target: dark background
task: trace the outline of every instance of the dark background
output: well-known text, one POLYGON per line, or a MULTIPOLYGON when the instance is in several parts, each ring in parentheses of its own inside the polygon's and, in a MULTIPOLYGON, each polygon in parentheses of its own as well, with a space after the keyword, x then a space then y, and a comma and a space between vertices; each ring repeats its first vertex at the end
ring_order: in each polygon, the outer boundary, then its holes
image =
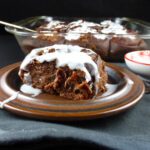
MULTIPOLYGON (((62 16, 87 17, 120 17, 124 16, 128 17, 137 18, 147 21, 150 21, 150 17, 149 13, 150 7, 150 1, 148 0, 0 0, 0 20, 10 21, 11 22, 20 20, 28 17, 42 15, 58 16, 62 16)), ((0 34, 6 34, 6 33, 3 28, 4 27, 0 27, 0 34)))

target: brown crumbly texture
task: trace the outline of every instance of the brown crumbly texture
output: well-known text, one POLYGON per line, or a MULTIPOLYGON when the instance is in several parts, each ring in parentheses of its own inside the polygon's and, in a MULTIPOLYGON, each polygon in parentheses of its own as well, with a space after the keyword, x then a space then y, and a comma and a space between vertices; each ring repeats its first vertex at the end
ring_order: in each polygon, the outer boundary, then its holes
MULTIPOLYGON (((54 95, 58 95, 65 98, 70 99, 78 100, 85 99, 92 99, 96 94, 96 90, 94 85, 95 77, 93 76, 91 81, 87 83, 84 72, 80 70, 72 70, 67 66, 56 68, 56 61, 40 63, 36 61, 33 62, 27 66, 28 70, 30 73, 32 81, 32 83, 30 83, 34 88, 38 88, 42 90, 44 92, 54 95)), ((99 68, 100 78, 98 85, 99 90, 98 95, 100 95, 106 91, 106 89, 105 85, 107 82, 107 74, 105 70, 105 63, 96 55, 91 55, 92 59, 96 62, 99 68)), ((25 81, 24 78, 24 73, 27 71, 21 70, 20 78, 21 78, 24 83, 28 83, 28 85, 30 81, 25 81)), ((90 72, 90 68, 87 64, 87 68, 90 72)), ((39 53, 40 56, 43 53, 39 53)))

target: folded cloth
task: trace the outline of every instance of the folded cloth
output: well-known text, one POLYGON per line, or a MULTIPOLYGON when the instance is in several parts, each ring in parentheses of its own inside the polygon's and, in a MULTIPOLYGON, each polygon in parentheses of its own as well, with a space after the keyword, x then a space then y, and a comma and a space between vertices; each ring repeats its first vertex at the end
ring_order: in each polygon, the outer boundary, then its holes
POLYGON ((0 146, 6 146, 4 147, 14 146, 28 148, 35 148, 39 149, 39 147, 43 148, 48 147, 58 148, 74 146, 74 148, 79 148, 88 147, 94 149, 100 148, 128 150, 133 149, 139 150, 144 149, 150 149, 150 118, 149 120, 150 114, 150 108, 149 110, 150 100, 149 102, 150 95, 145 95, 139 103, 134 107, 128 111, 125 112, 118 115, 106 118, 87 121, 73 122, 63 122, 59 123, 55 122, 47 122, 40 120, 32 120, 19 117, 13 115, 3 110, 0 110, 0 146))

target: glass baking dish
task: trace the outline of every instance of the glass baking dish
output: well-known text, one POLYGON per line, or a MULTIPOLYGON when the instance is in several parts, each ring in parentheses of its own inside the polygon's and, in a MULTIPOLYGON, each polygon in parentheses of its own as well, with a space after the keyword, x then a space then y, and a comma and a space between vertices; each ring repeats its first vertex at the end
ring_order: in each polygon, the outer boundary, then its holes
MULTIPOLYGON (((127 30, 132 31, 133 31, 132 34, 121 34, 87 33, 80 33, 82 32, 64 33, 54 32, 47 30, 40 32, 33 33, 24 31, 9 27, 5 27, 6 31, 7 31, 13 34, 16 38, 22 50, 25 54, 29 53, 32 49, 36 48, 43 47, 55 44, 70 44, 77 45, 94 50, 97 53, 106 61, 116 62, 123 61, 124 56, 127 52, 146 49, 150 49, 150 24, 141 20, 133 19, 123 17, 125 18, 82 18, 82 19, 86 21, 89 21, 95 23, 99 23, 106 20, 110 20, 124 26, 127 30), (72 36, 76 36, 81 38, 70 40, 69 40, 65 37, 69 37, 72 36), (99 38, 92 38, 94 37, 101 37, 99 38), (133 32, 135 33, 137 34, 133 34, 133 32)), ((75 21, 81 19, 81 18, 70 18, 43 16, 36 16, 38 17, 33 17, 22 20, 18 22, 15 22, 15 24, 21 25, 32 29, 36 29, 42 25, 48 23, 52 20, 58 20, 66 22, 70 22, 75 21)))

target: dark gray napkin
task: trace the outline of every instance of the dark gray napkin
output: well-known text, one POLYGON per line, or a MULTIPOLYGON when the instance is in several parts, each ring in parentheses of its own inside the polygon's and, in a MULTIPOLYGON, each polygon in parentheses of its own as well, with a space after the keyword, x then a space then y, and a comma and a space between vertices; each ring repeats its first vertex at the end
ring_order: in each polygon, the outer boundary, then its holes
POLYGON ((0 145, 15 145, 21 143, 25 144, 28 143, 40 142, 47 145, 49 142, 49 146, 56 146, 71 145, 75 145, 77 144, 82 146, 86 145, 91 147, 93 146, 97 148, 106 147, 113 149, 118 149, 127 150, 134 149, 139 150, 143 149, 146 150, 150 149, 150 108, 149 110, 150 104, 150 95, 145 95, 139 103, 134 107, 126 112, 122 113, 119 115, 111 117, 100 119, 87 121, 77 122, 58 123, 54 122, 47 122, 35 120, 31 120, 15 116, 3 110, 0 110, 0 145))
MULTIPOLYGON (((14 147, 17 149, 54 149, 82 149, 86 148, 97 149, 109 149, 132 150, 149 150, 150 148, 150 95, 144 95, 140 102, 134 107, 127 111, 118 115, 106 118, 86 121, 74 122, 63 122, 59 123, 55 122, 48 122, 40 120, 34 120, 18 117, 4 110, 0 110, 0 149, 5 148, 10 148, 14 147)), ((24 57, 19 50, 19 48, 16 44, 12 37, 0 37, 0 63, 1 67, 7 64, 20 60, 24 57)))

